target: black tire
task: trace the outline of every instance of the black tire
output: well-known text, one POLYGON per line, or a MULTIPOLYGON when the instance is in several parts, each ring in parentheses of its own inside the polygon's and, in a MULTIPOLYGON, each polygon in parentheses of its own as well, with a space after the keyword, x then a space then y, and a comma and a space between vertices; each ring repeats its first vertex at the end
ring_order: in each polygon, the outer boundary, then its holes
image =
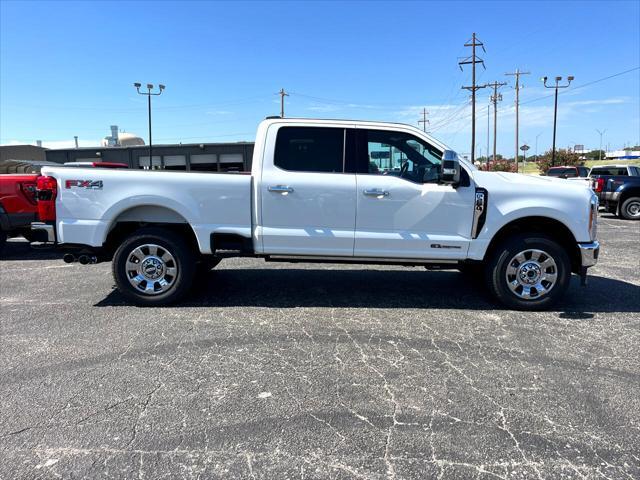
POLYGON ((640 220, 640 197, 630 197, 625 200, 622 204, 620 208, 620 214, 624 219, 631 220, 640 220))
POLYGON ((6 232, 0 230, 0 255, 1 255, 4 249, 6 243, 7 237, 6 232))
MULTIPOLYGON (((496 249, 487 265, 486 276, 487 284, 491 293, 502 303, 511 308, 519 310, 540 310, 547 309, 559 300, 565 293, 569 285, 571 276, 571 263, 568 254, 560 244, 551 238, 539 233, 518 235, 507 239, 496 249), (536 277, 536 262, 524 255, 525 261, 520 263, 515 257, 522 252, 527 252, 532 250, 543 251, 547 255, 538 257, 542 263, 546 263, 547 256, 551 258, 555 265, 547 267, 539 265, 542 280, 538 283, 543 287, 540 294, 536 289, 536 285, 529 284, 516 286, 513 292, 507 279, 507 269, 514 270, 518 273, 510 276, 512 285, 518 282, 518 275, 526 276, 527 267, 531 266, 534 271, 533 276, 536 277), (552 285, 545 277, 555 274, 555 280, 552 285), (531 294, 531 298, 523 298, 526 287, 531 294), (547 291, 542 290, 547 287, 551 287, 547 291)), ((530 281, 537 281, 533 277, 530 281)))
MULTIPOLYGON (((141 306, 160 306, 177 302, 188 292, 193 280, 196 265, 194 253, 184 238, 178 234, 161 228, 150 227, 141 229, 135 232, 120 245, 113 256, 112 269, 114 278, 119 291, 126 297, 141 306), (166 291, 162 291, 164 287, 159 280, 146 281, 144 276, 140 277, 145 283, 138 282, 138 289, 129 281, 141 275, 134 276, 132 270, 127 270, 127 263, 130 259, 134 260, 138 257, 132 257, 133 253, 137 248, 141 247, 143 252, 147 252, 144 258, 145 263, 153 255, 145 245, 153 245, 159 247, 156 251, 157 259, 161 254, 166 257, 167 251, 171 259, 167 262, 159 262, 161 267, 162 279, 166 282, 169 278, 169 283, 166 291), (148 291, 141 288, 153 283, 154 287, 148 291), (169 269, 175 269, 175 275, 168 274, 169 269)), ((143 261, 139 261, 141 270, 143 261)))

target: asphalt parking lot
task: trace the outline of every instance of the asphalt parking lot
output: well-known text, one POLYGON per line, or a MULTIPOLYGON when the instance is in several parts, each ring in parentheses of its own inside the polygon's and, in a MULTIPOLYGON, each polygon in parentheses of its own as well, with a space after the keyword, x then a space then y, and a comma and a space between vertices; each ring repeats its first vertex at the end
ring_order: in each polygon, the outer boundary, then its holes
POLYGON ((428 272, 419 268, 269 264, 253 259, 226 260, 196 285, 187 302, 172 308, 146 309, 127 306, 114 288, 109 263, 90 266, 64 265, 57 254, 30 251, 26 242, 11 241, 0 265, 0 478, 415 478, 640 478, 640 224, 603 215, 600 220, 601 259, 584 289, 576 276, 564 303, 556 312, 526 313, 504 310, 489 302, 474 280, 454 271, 428 272))

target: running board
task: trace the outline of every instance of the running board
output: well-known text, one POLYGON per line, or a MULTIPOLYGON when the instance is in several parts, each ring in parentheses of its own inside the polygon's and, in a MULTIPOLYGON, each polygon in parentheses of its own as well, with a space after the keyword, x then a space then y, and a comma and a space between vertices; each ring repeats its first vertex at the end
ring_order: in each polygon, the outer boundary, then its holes
POLYGON ((368 257, 347 257, 305 256, 268 255, 264 256, 265 261, 270 262, 305 263, 322 263, 345 264, 363 264, 386 265, 413 266, 434 266, 441 265, 449 267, 457 265, 461 262, 457 260, 425 259, 384 258, 368 257))

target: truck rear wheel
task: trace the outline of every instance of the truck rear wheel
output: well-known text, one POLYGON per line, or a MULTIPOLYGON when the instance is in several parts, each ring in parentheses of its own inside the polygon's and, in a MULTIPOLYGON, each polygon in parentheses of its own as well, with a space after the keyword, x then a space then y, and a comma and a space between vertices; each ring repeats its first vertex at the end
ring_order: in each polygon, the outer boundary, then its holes
POLYGON ((177 301, 187 293, 192 282, 195 269, 195 260, 194 255, 184 238, 173 232, 159 228, 144 228, 139 230, 121 244, 114 254, 112 265, 113 273, 117 286, 121 293, 137 304, 143 306, 157 306, 169 304, 177 301))
POLYGON ((624 218, 628 220, 640 220, 640 197, 630 197, 623 202, 620 208, 620 215, 624 218))
POLYGON ((487 266, 486 276, 490 290, 497 299, 507 306, 519 310, 541 310, 549 307, 562 297, 569 285, 571 273, 571 264, 568 254, 562 246, 549 237, 540 234, 526 235, 513 236, 504 242, 497 248, 487 266))

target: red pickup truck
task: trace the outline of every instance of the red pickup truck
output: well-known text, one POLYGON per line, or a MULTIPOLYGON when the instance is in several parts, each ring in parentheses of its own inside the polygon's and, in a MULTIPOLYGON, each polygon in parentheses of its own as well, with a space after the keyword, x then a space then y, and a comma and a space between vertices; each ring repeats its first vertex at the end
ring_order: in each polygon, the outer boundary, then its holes
POLYGON ((21 235, 30 240, 31 233, 30 228, 31 222, 39 220, 37 214, 38 208, 36 200, 36 187, 38 174, 4 174, 0 176, 0 253, 2 250, 7 238, 21 235))
MULTIPOLYGON (((11 171, 13 172, 26 170, 31 173, 0 173, 0 255, 8 237, 24 236, 28 241, 32 241, 31 222, 39 221, 38 209, 46 208, 42 205, 38 205, 36 199, 37 185, 40 168, 48 163, 10 161, 2 165, 1 172, 11 171)), ((107 162, 72 162, 64 165, 71 167, 122 168, 128 168, 127 164, 107 162)))

